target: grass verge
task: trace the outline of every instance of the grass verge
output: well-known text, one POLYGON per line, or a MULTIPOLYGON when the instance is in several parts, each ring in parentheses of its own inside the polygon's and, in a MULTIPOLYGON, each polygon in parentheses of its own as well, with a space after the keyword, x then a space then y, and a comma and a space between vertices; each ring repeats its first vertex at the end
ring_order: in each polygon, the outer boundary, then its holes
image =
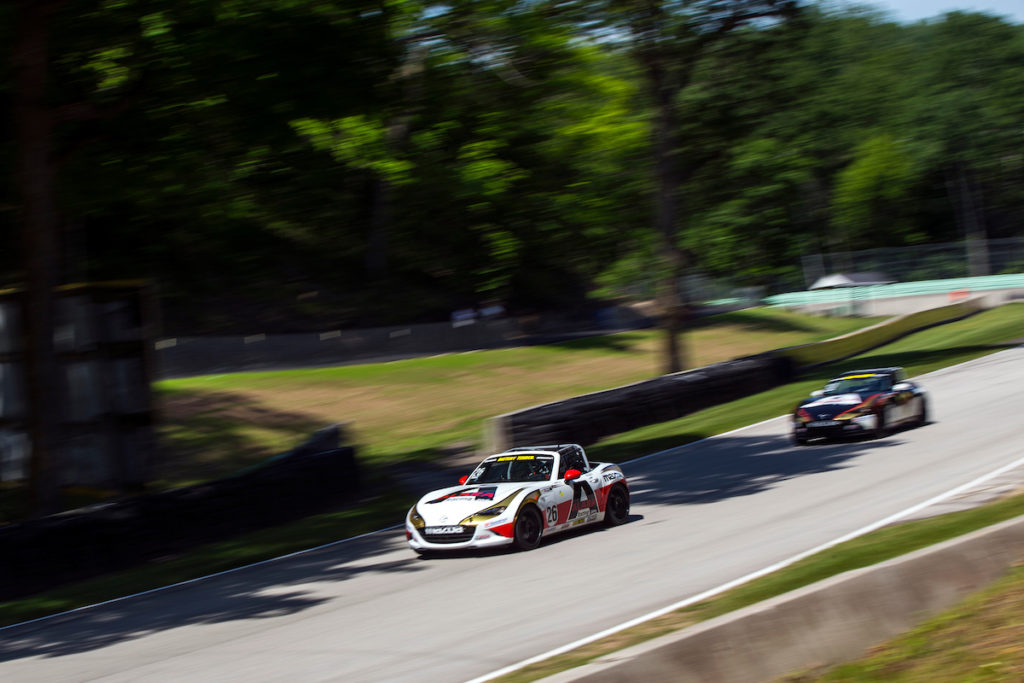
POLYGON ((810 672, 787 676, 778 680, 790 683, 829 682, 845 681, 916 683, 927 681, 934 683, 960 683, 964 681, 997 681, 1014 682, 1024 680, 1024 648, 1021 643, 1021 614, 1024 610, 1024 566, 1017 566, 1006 576, 942 614, 930 619, 903 635, 875 648, 863 659, 836 667, 824 672, 810 672))

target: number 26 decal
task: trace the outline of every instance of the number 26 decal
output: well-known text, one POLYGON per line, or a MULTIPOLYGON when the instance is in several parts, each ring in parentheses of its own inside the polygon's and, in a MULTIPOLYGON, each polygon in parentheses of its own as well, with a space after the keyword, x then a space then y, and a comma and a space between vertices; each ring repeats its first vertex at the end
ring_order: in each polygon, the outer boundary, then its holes
POLYGON ((556 524, 558 515, 557 506, 553 506, 547 507, 545 512, 549 525, 556 524))

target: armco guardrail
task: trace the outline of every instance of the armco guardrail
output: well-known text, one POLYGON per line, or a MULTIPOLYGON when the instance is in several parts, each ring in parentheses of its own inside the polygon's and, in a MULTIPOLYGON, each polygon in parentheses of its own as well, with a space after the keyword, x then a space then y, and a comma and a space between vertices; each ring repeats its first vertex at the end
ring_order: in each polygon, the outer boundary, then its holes
POLYGON ((967 317, 983 309, 985 297, 975 297, 961 302, 897 317, 862 330, 825 341, 783 349, 660 377, 634 384, 545 404, 491 418, 485 425, 484 441, 487 452, 498 452, 514 446, 569 442, 587 445, 611 435, 678 418, 705 408, 761 392, 790 381, 799 369, 846 358, 887 343, 921 329, 967 317))
POLYGON ((932 326, 964 318, 978 312, 984 308, 984 297, 980 296, 952 304, 905 315, 894 318, 862 330, 821 342, 780 349, 776 353, 790 358, 796 367, 806 367, 843 359, 863 352, 895 340, 910 333, 932 326))
POLYGON ((545 683, 631 683, 635 681, 685 683, 749 683, 768 680, 812 667, 834 665, 860 656, 868 647, 907 631, 926 617, 939 613, 1005 574, 1024 554, 1024 517, 1020 517, 871 567, 848 572, 764 602, 600 658, 591 663, 544 679, 545 683))

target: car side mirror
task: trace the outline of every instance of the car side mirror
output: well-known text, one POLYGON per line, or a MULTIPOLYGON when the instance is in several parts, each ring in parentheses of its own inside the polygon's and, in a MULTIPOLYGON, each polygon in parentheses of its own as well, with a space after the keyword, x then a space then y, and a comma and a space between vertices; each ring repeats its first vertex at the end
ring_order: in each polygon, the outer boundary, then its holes
POLYGON ((459 484, 461 485, 465 484, 468 478, 468 475, 464 475, 459 478, 459 484))
POLYGON ((910 383, 903 382, 895 384, 891 389, 898 392, 911 390, 912 386, 910 383))
POLYGON ((810 393, 811 397, 816 398, 820 397, 824 395, 824 391, 819 389, 820 390, 815 390, 810 393))
POLYGON ((567 483, 579 478, 582 474, 581 470, 574 469, 570 469, 565 472, 564 481, 567 483))

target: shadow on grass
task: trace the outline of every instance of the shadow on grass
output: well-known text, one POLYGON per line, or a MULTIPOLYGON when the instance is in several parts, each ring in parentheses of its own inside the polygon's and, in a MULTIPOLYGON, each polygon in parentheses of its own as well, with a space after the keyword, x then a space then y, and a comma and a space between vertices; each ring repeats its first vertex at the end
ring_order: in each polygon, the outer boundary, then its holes
POLYGON ((158 394, 160 420, 158 424, 159 442, 156 461, 153 468, 153 478, 171 486, 225 476, 284 452, 302 443, 316 431, 325 427, 323 420, 306 414, 272 409, 242 394, 224 391, 200 392, 169 390, 163 389, 158 394))
POLYGON ((568 351, 597 350, 620 353, 646 353, 636 346, 641 340, 635 331, 615 334, 601 333, 570 340, 559 341, 548 344, 537 344, 539 345, 568 351))
POLYGON ((368 574, 417 572, 424 569, 412 552, 396 557, 393 551, 400 547, 395 532, 356 538, 336 546, 306 553, 213 577, 171 590, 159 591, 81 611, 73 616, 7 628, 0 638, 0 663, 34 657, 60 657, 93 651, 178 628, 242 620, 267 619, 299 613, 330 601, 334 596, 325 596, 320 588, 327 583, 342 583, 338 595, 343 597, 345 581, 368 574), (304 585, 314 581, 318 584, 317 590, 304 585))
POLYGON ((692 329, 712 327, 725 324, 738 326, 753 331, 800 332, 811 333, 820 332, 819 328, 804 321, 776 316, 770 316, 754 311, 742 310, 708 316, 690 318, 686 324, 688 328, 692 329))

